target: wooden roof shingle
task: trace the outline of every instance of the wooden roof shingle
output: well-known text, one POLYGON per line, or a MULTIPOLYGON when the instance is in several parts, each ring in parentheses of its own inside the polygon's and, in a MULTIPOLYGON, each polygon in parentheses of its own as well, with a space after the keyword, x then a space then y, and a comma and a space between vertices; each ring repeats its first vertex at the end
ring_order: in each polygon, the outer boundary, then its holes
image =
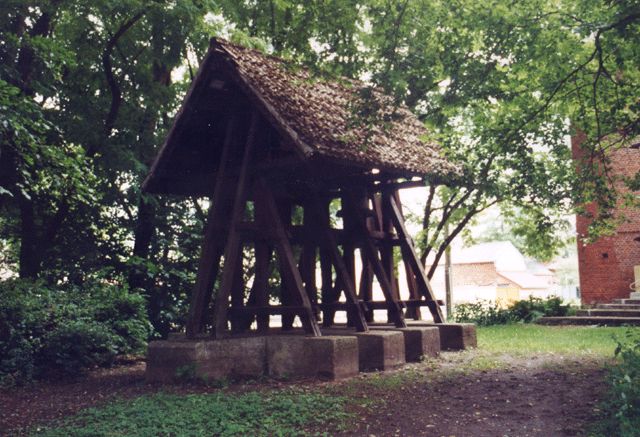
POLYGON ((371 101, 362 97, 363 83, 349 79, 331 80, 316 77, 306 69, 292 64, 282 59, 215 38, 212 42, 212 49, 232 63, 242 77, 297 135, 297 141, 310 154, 316 154, 367 167, 439 176, 458 175, 461 169, 443 156, 438 144, 424 140, 428 132, 421 121, 404 106, 395 104, 392 98, 377 91, 371 92, 371 101), (373 111, 373 123, 366 124, 359 121, 357 111, 365 108, 370 103, 378 108, 378 112, 373 111))
MULTIPOLYGON (((344 78, 335 80, 314 76, 309 70, 277 57, 219 39, 212 39, 210 48, 190 89, 163 146, 143 184, 143 190, 152 192, 195 193, 208 189, 199 186, 195 179, 202 180, 198 164, 204 157, 179 159, 197 151, 193 147, 194 135, 188 136, 200 124, 211 125, 213 115, 204 108, 211 97, 207 97, 206 89, 216 82, 213 78, 220 70, 241 90, 250 105, 264 116, 287 143, 293 144, 298 155, 311 162, 321 160, 347 167, 379 170, 402 177, 423 176, 434 179, 452 179, 461 174, 460 166, 447 160, 437 143, 425 139, 428 133, 422 122, 404 106, 395 104, 391 97, 360 82, 344 78), (178 176, 185 187, 178 189, 173 185, 178 176), (191 163, 176 167, 176 161, 191 163)), ((218 107, 224 107, 225 102, 217 102, 218 107)))

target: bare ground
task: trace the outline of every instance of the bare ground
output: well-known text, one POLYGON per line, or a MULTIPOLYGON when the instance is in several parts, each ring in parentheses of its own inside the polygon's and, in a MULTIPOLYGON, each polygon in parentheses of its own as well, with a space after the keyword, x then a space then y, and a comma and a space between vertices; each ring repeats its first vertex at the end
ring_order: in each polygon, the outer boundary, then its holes
MULTIPOLYGON (((561 357, 550 355, 534 358, 504 356, 490 358, 477 351, 466 351, 461 353, 444 353, 440 359, 406 366, 402 369, 382 374, 364 374, 350 381, 333 383, 306 381, 296 383, 350 396, 360 401, 373 401, 373 407, 360 407, 361 402, 356 402, 353 407, 359 418, 343 435, 376 437, 385 436, 585 436, 589 425, 598 415, 597 405, 604 395, 605 361, 593 358, 561 357)), ((115 398, 130 398, 159 391, 180 393, 209 392, 217 389, 199 385, 162 385, 145 383, 143 376, 145 363, 140 361, 109 369, 97 370, 77 379, 33 384, 35 385, 0 390, 0 435, 21 435, 30 427, 47 424, 90 406, 98 405, 115 398)), ((231 387, 232 391, 256 390, 255 383, 248 386, 240 384, 231 387)), ((265 387, 284 385, 274 381, 265 383, 265 387)))

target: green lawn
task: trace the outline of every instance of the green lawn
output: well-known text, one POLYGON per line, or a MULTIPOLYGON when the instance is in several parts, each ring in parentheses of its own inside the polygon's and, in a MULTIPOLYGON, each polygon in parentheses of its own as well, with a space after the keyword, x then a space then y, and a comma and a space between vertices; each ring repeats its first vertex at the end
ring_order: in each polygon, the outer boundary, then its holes
POLYGON ((478 328, 478 345, 479 349, 491 354, 507 354, 519 356, 544 353, 574 355, 591 355, 603 357, 612 357, 616 346, 613 337, 621 337, 630 329, 640 329, 640 328, 613 327, 562 326, 558 327, 529 324, 514 324, 483 327, 478 328))

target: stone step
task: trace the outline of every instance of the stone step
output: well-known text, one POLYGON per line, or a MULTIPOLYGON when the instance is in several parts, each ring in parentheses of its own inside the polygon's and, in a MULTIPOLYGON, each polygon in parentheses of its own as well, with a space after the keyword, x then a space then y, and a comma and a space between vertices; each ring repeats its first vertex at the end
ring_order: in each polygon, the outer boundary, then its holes
POLYGON ((598 304, 595 309, 625 309, 636 310, 640 310, 640 304, 598 304))
POLYGON ((536 320, 536 323, 544 325, 589 325, 610 326, 633 325, 640 325, 640 317, 583 317, 575 316, 571 317, 543 317, 536 320))
POLYGON ((640 304, 640 299, 614 299, 613 298, 612 303, 617 304, 640 304))
POLYGON ((640 317, 640 310, 634 309, 585 309, 576 311, 576 316, 587 317, 640 317))

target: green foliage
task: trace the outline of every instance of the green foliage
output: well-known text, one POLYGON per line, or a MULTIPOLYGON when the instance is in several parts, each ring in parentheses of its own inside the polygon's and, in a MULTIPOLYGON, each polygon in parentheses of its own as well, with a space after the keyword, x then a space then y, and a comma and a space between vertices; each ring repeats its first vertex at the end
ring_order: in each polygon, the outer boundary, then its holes
MULTIPOLYGON (((450 157, 460 162, 465 171, 457 186, 435 186, 419 243, 424 251, 438 254, 483 210, 496 203, 517 212, 512 231, 528 252, 548 257, 556 251, 564 215, 581 202, 597 200, 602 204, 592 228, 594 235, 610 231, 615 218, 608 211, 618 200, 600 153, 625 143, 640 132, 638 100, 640 30, 636 3, 628 0, 613 2, 601 0, 511 2, 506 0, 441 2, 425 0, 238 1, 234 0, 118 1, 67 2, 49 1, 2 1, 0 14, 0 268, 52 284, 68 281, 81 283, 97 271, 110 267, 116 277, 126 277, 131 288, 144 290, 150 320, 161 336, 183 325, 206 213, 199 201, 144 195, 139 188, 208 46, 208 38, 218 35, 304 63, 315 71, 366 79, 417 112, 450 157), (576 172, 565 140, 574 130, 569 121, 586 133, 584 170, 576 172), (623 132, 619 141, 605 143, 602 137, 611 132, 623 132)), ((353 112, 364 123, 383 120, 372 105, 353 112)), ((627 181, 637 186, 638 176, 627 181)))
POLYGON ((126 287, 108 283, 99 279, 95 279, 80 286, 69 285, 60 287, 50 287, 41 282, 14 280, 0 282, 0 379, 7 383, 20 383, 52 373, 73 374, 90 367, 110 365, 117 355, 139 353, 143 351, 151 331, 146 315, 145 300, 141 295, 128 291, 126 287))
POLYGON ((132 401, 121 401, 99 408, 90 409, 66 421, 59 427, 32 434, 45 437, 66 436, 102 436, 125 435, 133 437, 140 436, 198 436, 205 435, 228 436, 246 435, 259 436, 295 436, 320 434, 319 429, 328 434, 344 428, 351 415, 344 411, 345 398, 312 393, 291 389, 290 390, 259 393, 233 394, 225 393, 178 395, 161 394, 140 397, 132 401))
POLYGON ((460 304, 454 307, 453 320, 462 323, 474 323, 480 326, 485 326, 511 323, 517 321, 509 310, 501 307, 499 304, 491 301, 481 301, 477 302, 460 304))
POLYGON ((614 436, 626 437, 639 436, 640 430, 640 330, 636 328, 628 328, 627 332, 621 337, 615 337, 617 345, 615 352, 618 361, 610 370, 608 375, 609 393, 602 405, 603 413, 602 419, 593 435, 602 436, 614 436))
POLYGON ((562 298, 556 296, 552 296, 546 299, 538 298, 530 296, 528 300, 520 300, 515 302, 509 306, 509 310, 517 320, 527 323, 532 322, 541 317, 546 316, 564 316, 569 315, 571 308, 568 304, 563 304, 562 298))
POLYGON ((561 298, 554 296, 544 299, 531 296, 526 300, 519 300, 513 303, 506 308, 495 302, 484 300, 477 302, 456 305, 454 309, 453 318, 456 322, 465 322, 474 323, 480 326, 487 326, 513 323, 517 322, 524 323, 530 323, 543 316, 564 316, 570 314, 571 308, 569 304, 564 304, 561 298))

